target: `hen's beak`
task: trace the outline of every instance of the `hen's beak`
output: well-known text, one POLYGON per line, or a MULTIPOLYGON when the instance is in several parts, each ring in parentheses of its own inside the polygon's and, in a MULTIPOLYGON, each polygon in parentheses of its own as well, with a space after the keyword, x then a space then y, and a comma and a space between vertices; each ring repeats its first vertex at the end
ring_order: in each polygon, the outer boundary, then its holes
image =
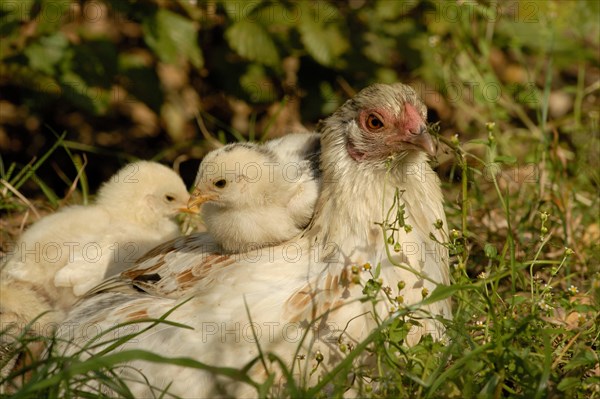
POLYGON ((208 201, 215 200, 218 196, 214 193, 207 193, 203 194, 198 188, 195 188, 188 202, 187 207, 189 213, 199 213, 199 209, 200 205, 208 201))
POLYGON ((423 150, 428 154, 432 156, 436 156, 437 149, 432 137, 428 131, 426 124, 422 124, 419 129, 419 133, 415 135, 408 140, 409 143, 423 150))

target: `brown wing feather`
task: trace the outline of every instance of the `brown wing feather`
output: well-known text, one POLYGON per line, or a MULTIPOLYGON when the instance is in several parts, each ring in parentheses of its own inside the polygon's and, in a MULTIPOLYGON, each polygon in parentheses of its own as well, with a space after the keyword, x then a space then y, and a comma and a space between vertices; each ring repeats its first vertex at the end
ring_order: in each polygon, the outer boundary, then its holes
POLYGON ((311 322, 324 315, 326 312, 331 311, 341 306, 349 296, 349 289, 356 284, 352 283, 350 267, 346 266, 340 271, 331 270, 314 281, 308 283, 290 295, 284 306, 284 313, 287 315, 290 322, 311 322))
POLYGON ((120 292, 125 293, 144 292, 155 296, 177 298, 185 295, 202 280, 218 269, 232 265, 237 262, 232 256, 222 253, 221 249, 207 233, 200 233, 174 239, 158 246, 148 252, 136 261, 135 266, 107 280, 89 292, 86 296, 94 295, 103 292, 120 292))

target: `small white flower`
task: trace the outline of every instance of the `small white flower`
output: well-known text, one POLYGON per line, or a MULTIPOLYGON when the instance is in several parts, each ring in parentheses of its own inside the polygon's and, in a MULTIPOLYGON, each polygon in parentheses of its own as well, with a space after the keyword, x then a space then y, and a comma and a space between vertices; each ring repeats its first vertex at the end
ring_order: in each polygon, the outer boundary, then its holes
POLYGON ((543 300, 542 299, 539 303, 539 305, 540 309, 544 311, 548 311, 552 310, 552 306, 551 306, 543 300))
POLYGON ((579 292, 577 287, 571 284, 567 290, 571 295, 575 295, 579 292))
POLYGON ((435 47, 439 44, 440 40, 440 37, 437 35, 433 35, 428 38, 428 43, 430 47, 435 47))

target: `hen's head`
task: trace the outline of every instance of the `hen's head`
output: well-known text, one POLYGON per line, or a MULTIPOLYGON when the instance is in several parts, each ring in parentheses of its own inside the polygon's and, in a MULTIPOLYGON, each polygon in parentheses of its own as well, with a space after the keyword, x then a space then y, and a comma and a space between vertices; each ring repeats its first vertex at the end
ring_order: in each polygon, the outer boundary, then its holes
POLYGON ((321 127, 324 136, 330 136, 328 140, 324 140, 325 146, 328 141, 332 141, 336 147, 343 145, 349 157, 358 163, 371 162, 380 162, 395 154, 404 155, 410 152, 423 151, 433 156, 436 150, 432 139, 427 130, 426 120, 427 112, 426 107, 411 87, 400 83, 390 85, 384 84, 374 84, 362 90, 353 98, 349 100, 330 117, 324 121, 321 127))
POLYGON ((275 183, 276 175, 275 171, 278 164, 277 159, 271 151, 261 146, 248 143, 240 144, 231 144, 211 152, 205 156, 200 166, 192 195, 188 204, 189 209, 196 210, 203 203, 226 208, 261 204, 277 188, 275 183))
POLYGON ((178 213, 187 210, 186 205, 189 198, 189 194, 180 176, 173 170, 159 163, 146 161, 138 161, 127 165, 121 169, 106 182, 102 186, 98 192, 96 204, 103 206, 119 218, 138 221, 153 227, 164 223, 178 213))

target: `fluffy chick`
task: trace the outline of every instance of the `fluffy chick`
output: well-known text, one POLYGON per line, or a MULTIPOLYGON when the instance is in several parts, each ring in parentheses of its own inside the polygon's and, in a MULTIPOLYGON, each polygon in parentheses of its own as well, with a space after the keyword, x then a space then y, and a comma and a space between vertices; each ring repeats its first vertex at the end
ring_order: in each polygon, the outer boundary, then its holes
MULTIPOLYGON (((59 321, 78 297, 102 281, 104 277, 122 271, 148 250, 162 242, 176 237, 180 231, 173 217, 185 208, 190 197, 183 182, 173 170, 155 162, 139 161, 125 166, 100 188, 95 203, 89 206, 69 206, 40 220, 25 231, 16 244, 14 253, 0 271, 0 320, 5 326, 11 323, 23 325, 31 321, 43 312, 50 312, 41 317, 42 326, 59 321)), ((42 330, 41 335, 51 332, 42 330)))
POLYGON ((188 206, 193 210, 203 203, 202 214, 208 231, 226 251, 236 253, 254 248, 277 244, 290 239, 299 234, 310 222, 319 193, 321 180, 318 168, 318 158, 320 151, 320 134, 308 133, 306 134, 291 134, 264 144, 244 143, 231 144, 211 152, 204 157, 199 169, 194 189, 188 206))

